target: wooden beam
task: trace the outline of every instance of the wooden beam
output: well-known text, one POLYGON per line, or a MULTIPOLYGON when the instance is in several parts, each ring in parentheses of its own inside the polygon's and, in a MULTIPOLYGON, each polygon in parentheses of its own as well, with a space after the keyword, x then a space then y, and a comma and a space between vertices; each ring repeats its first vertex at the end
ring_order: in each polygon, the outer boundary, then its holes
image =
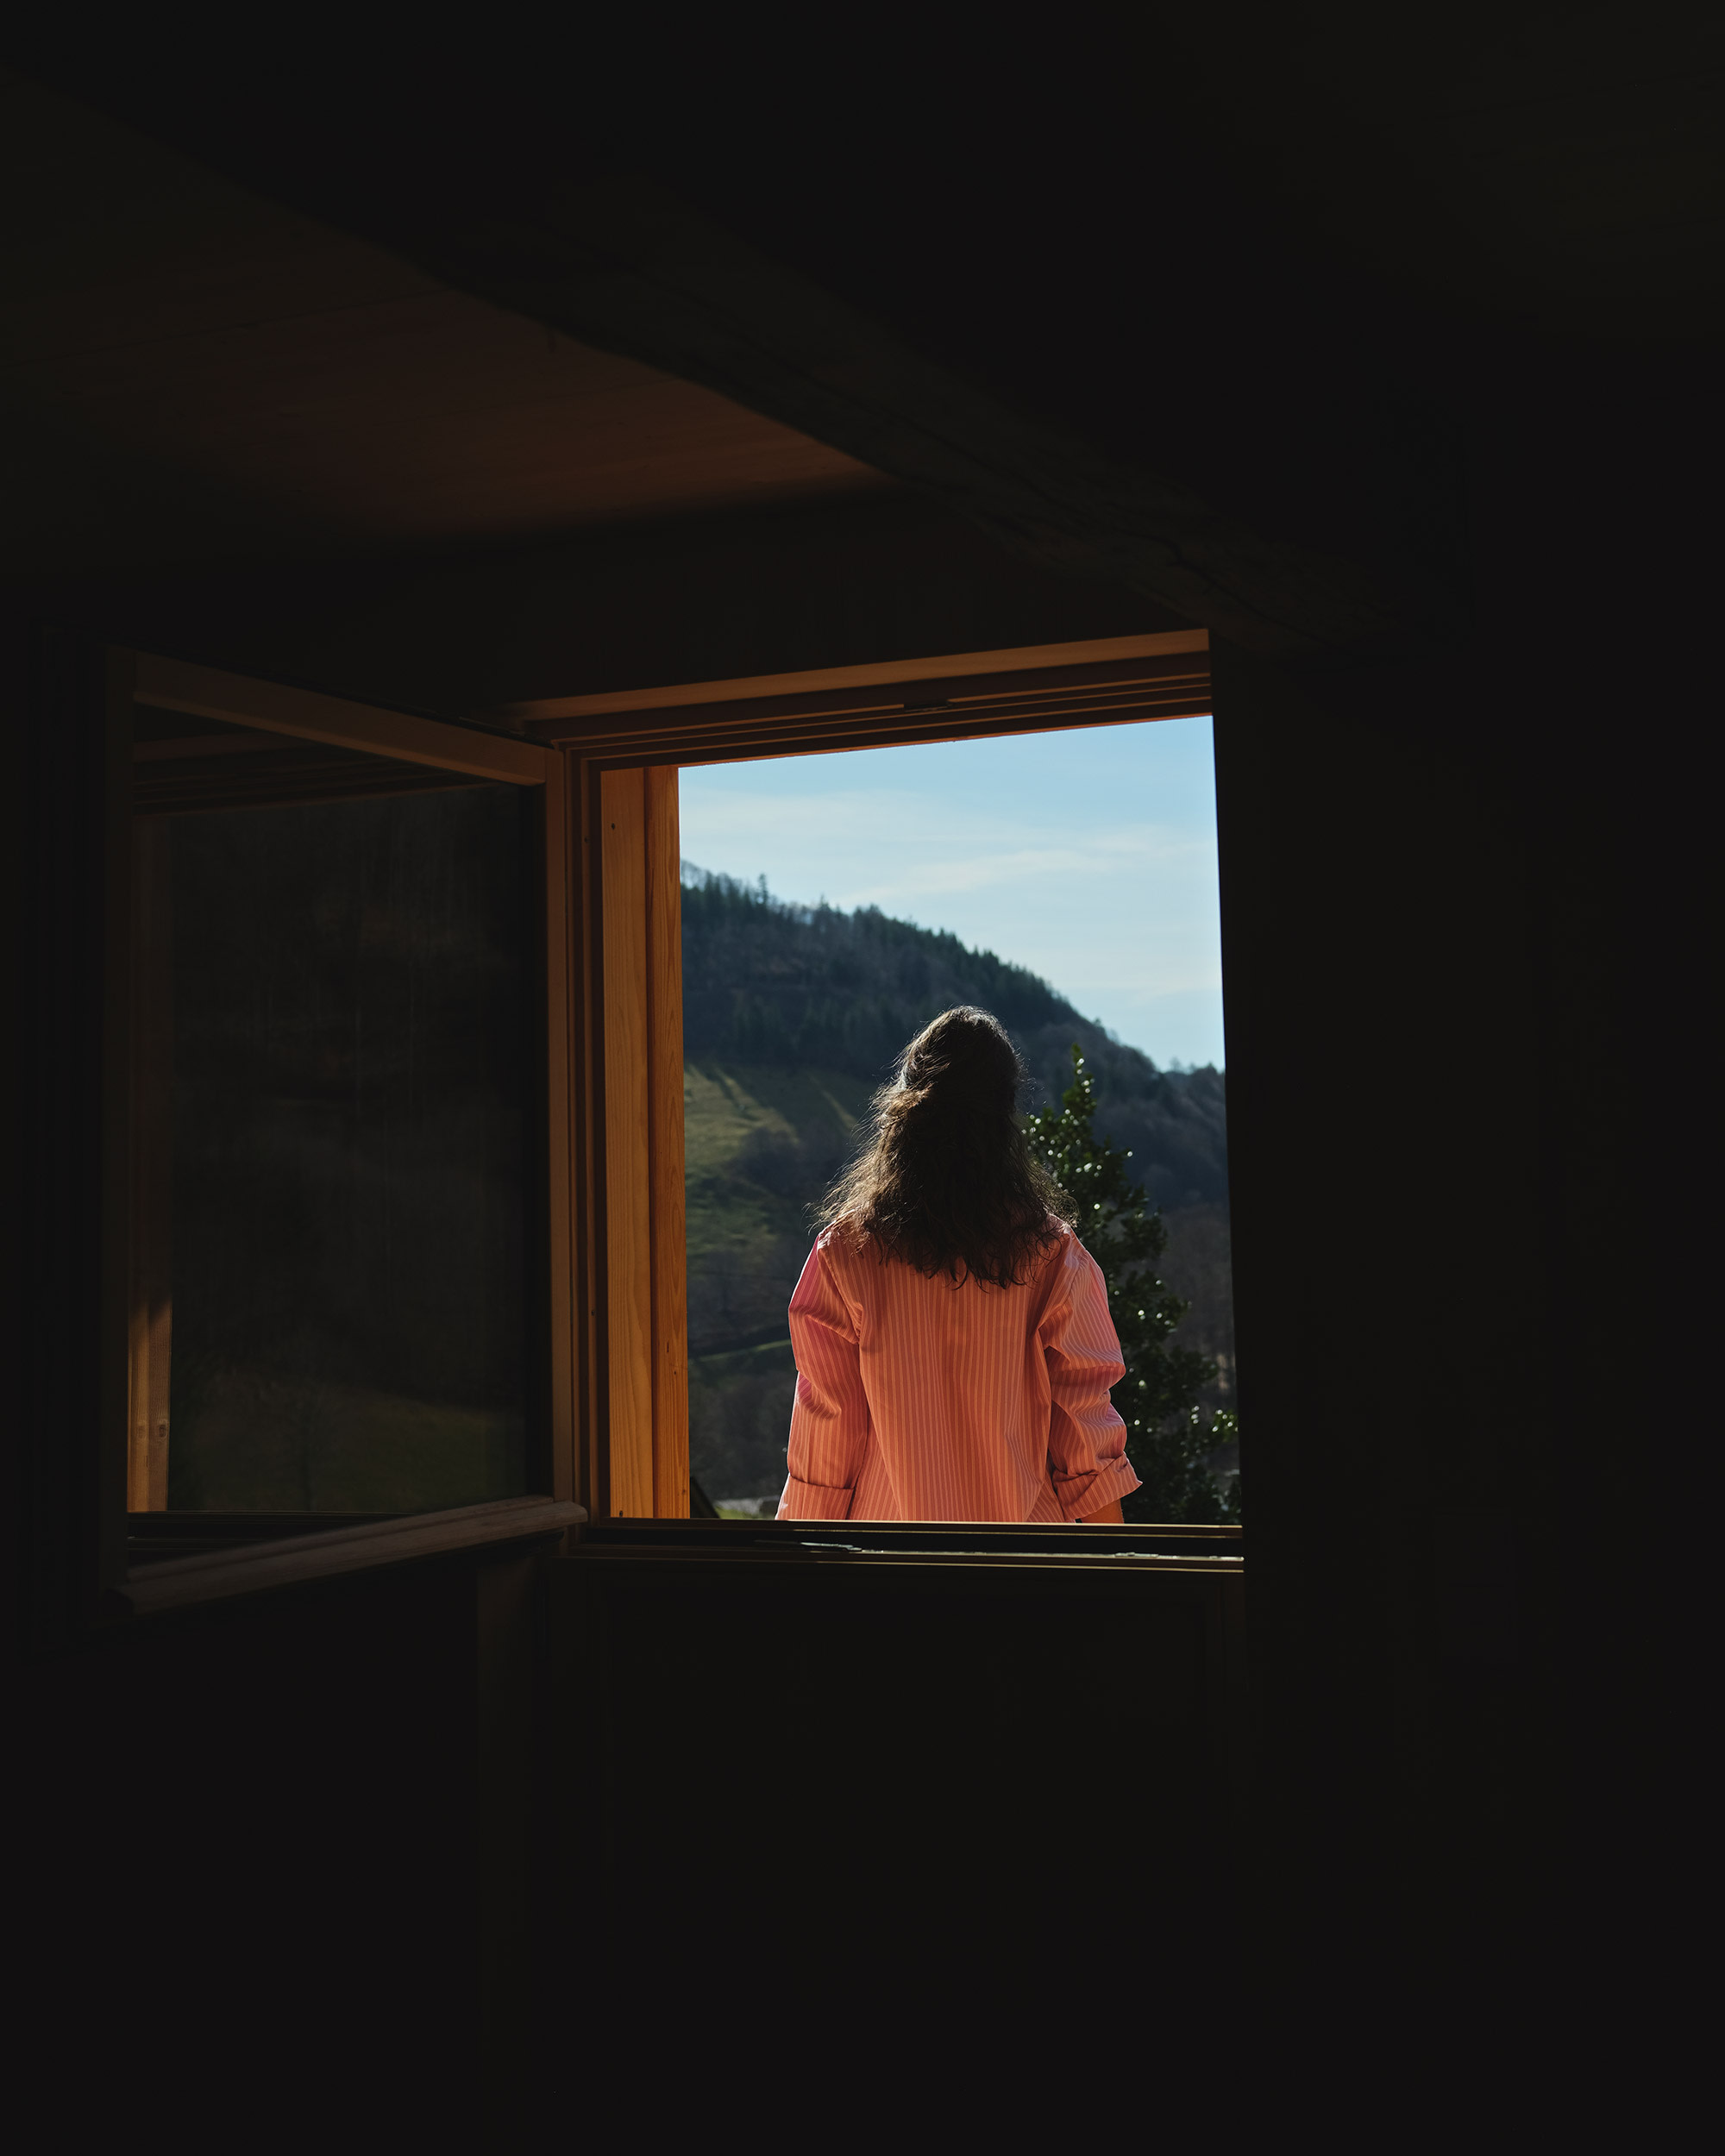
POLYGON ((136 657, 135 702, 191 716, 380 755, 499 782, 536 786, 547 781, 547 752, 542 745, 271 682, 141 653, 136 657))

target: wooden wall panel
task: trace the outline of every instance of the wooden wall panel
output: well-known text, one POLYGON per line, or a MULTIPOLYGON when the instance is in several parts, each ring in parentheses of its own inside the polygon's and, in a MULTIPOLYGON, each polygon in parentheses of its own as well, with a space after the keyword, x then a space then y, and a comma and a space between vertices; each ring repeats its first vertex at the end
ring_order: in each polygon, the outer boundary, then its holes
POLYGON ((689 1513, 682 993, 681 966, 681 870, 678 771, 659 767, 645 773, 650 1199, 653 1259, 653 1345, 654 1511, 656 1517, 686 1519, 689 1513))
POLYGON ((638 768, 604 773, 601 781, 607 1394, 609 1511, 613 1517, 651 1517, 654 1511, 653 1424, 653 1326, 645 774, 638 768))

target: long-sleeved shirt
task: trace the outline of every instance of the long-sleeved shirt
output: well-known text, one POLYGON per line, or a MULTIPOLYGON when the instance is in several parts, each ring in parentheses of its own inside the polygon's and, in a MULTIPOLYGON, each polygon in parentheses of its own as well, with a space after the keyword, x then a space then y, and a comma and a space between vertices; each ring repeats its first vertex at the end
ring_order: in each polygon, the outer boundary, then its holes
POLYGON ((835 1229, 823 1233, 807 1260, 790 1305, 790 1332, 799 1371, 779 1518, 1061 1523, 1094 1514, 1139 1485, 1125 1453, 1125 1427, 1108 1395, 1125 1372, 1101 1269, 1066 1226, 1025 1285, 1005 1289, 886 1263, 835 1229))

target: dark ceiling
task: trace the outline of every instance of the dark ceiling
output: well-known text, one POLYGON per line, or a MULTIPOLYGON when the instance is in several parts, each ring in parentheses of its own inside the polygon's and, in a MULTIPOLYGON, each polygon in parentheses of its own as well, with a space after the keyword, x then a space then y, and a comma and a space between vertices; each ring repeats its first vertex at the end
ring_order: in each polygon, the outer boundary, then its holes
POLYGON ((83 248, 114 264, 80 303, 41 294, 14 408, 35 416, 39 498, 62 463, 86 474, 43 526, 72 555, 99 529, 143 528, 160 472, 186 491, 186 531, 258 517, 279 545, 448 543, 864 485, 862 467, 921 492, 1044 567, 1120 585, 1259 649, 1370 651, 1466 637, 1477 471, 1498 442, 1534 431, 1584 445, 1590 413, 1703 392, 1716 368, 1721 318, 1725 16, 1641 5, 1403 9, 1221 5, 1077 11, 1030 40, 976 47, 915 17, 816 50, 725 16, 700 33, 572 27, 444 48, 293 44, 260 69, 250 44, 169 50, 141 26, 129 48, 41 31, 23 62, 38 80, 226 176, 223 188, 136 146, 78 154, 21 128, 14 151, 55 176, 14 186, 49 267, 83 248), (176 171, 165 222, 130 173, 176 171), (129 350, 104 358, 110 304, 129 350))
POLYGON ((877 492, 891 483, 849 456, 693 383, 577 341, 445 284, 374 246, 273 204, 171 148, 26 80, 0 78, 0 141, 9 172, 0 198, 7 276, 0 297, 0 414, 9 466, 1 573, 382 552, 476 543, 520 543, 608 525, 877 492))

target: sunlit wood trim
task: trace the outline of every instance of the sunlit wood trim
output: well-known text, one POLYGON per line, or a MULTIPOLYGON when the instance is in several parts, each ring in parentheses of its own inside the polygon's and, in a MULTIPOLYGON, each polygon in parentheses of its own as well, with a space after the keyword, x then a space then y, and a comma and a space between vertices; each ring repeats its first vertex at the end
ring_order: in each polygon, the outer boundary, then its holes
POLYGON ((1198 716, 1209 712, 1212 699, 1208 655, 1177 655, 1083 667, 1052 667, 1038 674, 958 677, 730 703, 693 705, 554 722, 541 730, 543 736, 606 761, 693 763, 831 752, 869 747, 968 739, 1198 716))
POLYGON ((604 1458, 594 1463, 605 1498, 596 1517, 687 1519, 689 1496, 680 853, 675 769, 635 768, 595 773, 600 856, 599 1025, 604 1075, 601 1213, 603 1257, 604 1458))
POLYGON ((1190 629, 1041 646, 1003 649, 733 679, 602 692, 515 703, 483 716, 498 723, 532 727, 611 714, 655 711, 682 707, 847 692, 875 686, 972 676, 1019 674, 1047 668, 1080 667, 1208 652, 1210 637, 1204 629, 1190 629))
POLYGON ((653 1259, 651 1221, 645 774, 639 768, 604 773, 600 783, 602 893, 605 1216, 606 1261, 606 1411, 609 1514, 629 1517, 653 1516, 653 1259))
POLYGON ((649 1175, 653 1295, 652 1377, 654 1514, 660 1519, 687 1519, 689 1512, 689 1463, 683 1031, 681 929, 681 868, 678 774, 674 768, 657 768, 645 773, 646 883, 649 1025, 649 1175))
POLYGON ((172 659, 140 653, 136 657, 135 702, 187 715, 392 757, 499 782, 528 785, 544 784, 550 764, 547 749, 538 743, 502 736, 172 659))
POLYGON ((609 1513, 605 1423, 605 1302, 603 1188, 602 849, 599 843, 599 773, 585 760, 570 758, 566 767, 570 806, 574 1074, 577 1088, 574 1165, 576 1219, 577 1405, 580 1418, 578 1498, 595 1519, 609 1513))

